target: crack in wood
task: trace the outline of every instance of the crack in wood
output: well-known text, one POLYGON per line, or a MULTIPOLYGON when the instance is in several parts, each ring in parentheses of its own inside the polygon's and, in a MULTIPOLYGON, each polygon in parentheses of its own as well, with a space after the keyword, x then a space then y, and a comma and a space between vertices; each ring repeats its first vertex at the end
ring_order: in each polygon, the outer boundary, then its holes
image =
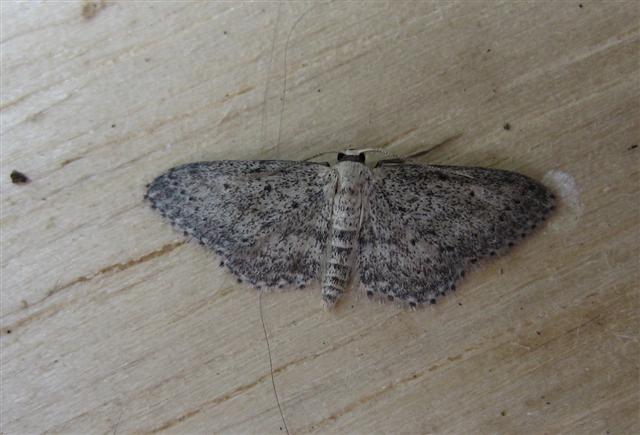
MULTIPOLYGON (((120 272, 168 253, 186 243, 186 241, 179 241, 167 244, 156 250, 135 259, 122 263, 116 263, 102 268, 92 274, 76 278, 63 285, 55 287, 47 292, 45 296, 37 301, 29 304, 25 308, 23 303, 21 310, 36 306, 47 300, 47 299, 60 292, 77 284, 89 281, 99 276, 113 272, 120 272)), ((14 324, 2 328, 3 332, 8 330, 12 330, 33 320, 43 317, 48 317, 57 311, 56 306, 51 306, 36 312, 15 322, 14 324)))
POLYGON ((413 373, 412 375, 405 377, 394 383, 387 384, 381 389, 372 394, 366 395, 348 404, 344 407, 328 416, 318 422, 314 423, 299 430, 300 432, 305 433, 315 430, 337 420, 340 417, 352 411, 358 407, 379 397, 397 388, 397 387, 411 382, 422 377, 425 373, 413 373))
MULTIPOLYGON (((194 409, 180 416, 171 419, 156 428, 143 432, 149 434, 156 433, 174 426, 182 422, 201 411, 205 407, 217 405, 227 400, 234 398, 267 380, 271 379, 271 373, 269 370, 265 375, 261 376, 254 381, 240 386, 230 392, 206 402, 200 404, 194 409)), ((289 367, 314 360, 321 356, 334 351, 368 335, 373 331, 368 328, 361 333, 321 351, 288 362, 279 367, 273 368, 273 375, 283 372, 289 367)), ((395 319, 401 315, 401 313, 397 313, 386 320, 379 325, 382 329, 386 323, 395 319)), ((161 383, 166 384, 168 379, 161 383)), ((171 378, 176 378, 180 376, 175 376, 171 378)))
POLYGON ((447 138, 437 144, 434 145, 425 150, 419 151, 405 157, 408 159, 420 157, 425 155, 435 150, 451 143, 462 137, 462 133, 458 133, 447 138))

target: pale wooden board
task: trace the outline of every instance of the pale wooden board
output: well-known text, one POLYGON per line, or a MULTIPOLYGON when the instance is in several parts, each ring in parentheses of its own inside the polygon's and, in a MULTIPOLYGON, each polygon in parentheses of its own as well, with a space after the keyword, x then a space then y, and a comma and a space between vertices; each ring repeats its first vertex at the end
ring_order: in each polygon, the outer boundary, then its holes
POLYGON ((8 434, 45 432, 108 433, 284 433, 274 397, 256 293, 234 282, 200 246, 185 242, 142 202, 145 184, 171 166, 196 160, 277 158, 301 159, 321 151, 378 146, 403 156, 445 142, 420 161, 512 169, 544 181, 561 196, 561 207, 548 225, 506 256, 470 273, 456 295, 429 309, 412 312, 349 295, 334 313, 323 312, 318 289, 264 295, 263 310, 272 350, 275 378, 287 424, 292 433, 638 433, 639 277, 639 142, 639 9, 633 2, 581 1, 563 2, 388 2, 249 3, 107 2, 93 6, 78 2, 2 2, 1 134, 2 328, 1 432, 8 434), (29 175, 31 184, 12 185, 8 174, 15 168, 29 175))

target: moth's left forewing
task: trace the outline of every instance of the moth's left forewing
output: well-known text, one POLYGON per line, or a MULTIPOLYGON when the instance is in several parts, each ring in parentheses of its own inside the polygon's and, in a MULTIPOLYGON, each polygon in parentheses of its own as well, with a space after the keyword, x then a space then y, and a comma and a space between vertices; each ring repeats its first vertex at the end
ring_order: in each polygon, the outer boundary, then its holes
POLYGON ((542 185, 523 175, 511 172, 489 169, 446 166, 422 166, 410 164, 381 165, 373 170, 373 180, 361 231, 359 257, 360 279, 367 294, 382 296, 390 300, 398 300, 411 304, 434 303, 437 297, 454 288, 456 281, 462 277, 469 266, 482 258, 496 256, 537 227, 554 207, 554 195, 542 185))

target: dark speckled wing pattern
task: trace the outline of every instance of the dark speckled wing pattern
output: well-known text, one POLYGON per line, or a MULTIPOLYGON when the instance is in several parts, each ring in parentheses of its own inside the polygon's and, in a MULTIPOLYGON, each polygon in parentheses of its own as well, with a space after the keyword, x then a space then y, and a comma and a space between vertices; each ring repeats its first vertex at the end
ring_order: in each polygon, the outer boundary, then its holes
POLYGON ((373 179, 368 188, 359 238, 358 266, 361 285, 370 297, 376 296, 403 302, 413 306, 425 303, 436 303, 436 298, 455 288, 456 281, 464 276, 465 270, 481 258, 498 255, 534 229, 554 207, 554 195, 540 184, 525 176, 512 172, 482 168, 445 166, 421 166, 410 164, 382 165, 373 170, 373 179))
POLYGON ((332 205, 337 176, 333 170, 320 164, 288 161, 214 161, 189 164, 172 169, 157 178, 148 187, 147 198, 156 209, 173 224, 222 257, 223 263, 242 281, 258 287, 301 287, 320 276, 326 244, 330 238, 332 205))

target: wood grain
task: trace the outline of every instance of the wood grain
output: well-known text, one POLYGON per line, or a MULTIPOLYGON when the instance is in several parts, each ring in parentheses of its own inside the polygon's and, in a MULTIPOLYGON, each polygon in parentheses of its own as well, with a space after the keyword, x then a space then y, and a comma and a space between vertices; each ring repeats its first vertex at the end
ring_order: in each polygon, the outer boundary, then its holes
POLYGON ((196 160, 277 158, 301 159, 322 151, 376 146, 404 156, 436 147, 418 161, 494 167, 518 171, 545 182, 559 194, 561 205, 551 222, 507 256, 487 264, 468 276, 456 295, 432 308, 413 312, 368 302, 351 292, 334 313, 323 312, 318 289, 263 296, 264 318, 271 346, 274 377, 290 433, 639 433, 639 268, 640 12, 635 2, 582 1, 552 2, 297 2, 277 3, 185 2, 2 2, 1 67, 1 287, 1 433, 285 433, 272 390, 269 362, 258 307, 258 294, 234 282, 200 246, 185 242, 141 202, 145 184, 169 167, 196 160), (26 184, 11 184, 10 171, 19 170, 32 180, 26 184))

